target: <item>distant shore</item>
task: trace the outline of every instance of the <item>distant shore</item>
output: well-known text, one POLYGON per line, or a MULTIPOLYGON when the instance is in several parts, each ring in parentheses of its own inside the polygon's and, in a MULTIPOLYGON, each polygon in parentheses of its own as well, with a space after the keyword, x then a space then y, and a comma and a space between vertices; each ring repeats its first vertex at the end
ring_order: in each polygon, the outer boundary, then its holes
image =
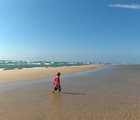
POLYGON ((63 74, 61 75, 66 74, 70 74, 79 72, 93 69, 98 68, 104 66, 103 64, 90 64, 92 65, 88 65, 74 66, 68 66, 58 67, 42 68, 32 68, 17 70, 5 70, 0 71, 0 83, 4 83, 17 81, 26 80, 35 80, 44 78, 53 76, 57 74, 57 72, 61 72, 63 74))

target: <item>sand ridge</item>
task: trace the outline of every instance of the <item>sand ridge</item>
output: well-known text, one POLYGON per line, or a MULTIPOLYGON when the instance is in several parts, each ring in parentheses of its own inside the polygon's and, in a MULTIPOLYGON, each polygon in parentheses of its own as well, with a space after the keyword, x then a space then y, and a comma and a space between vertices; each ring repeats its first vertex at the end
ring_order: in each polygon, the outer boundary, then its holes
POLYGON ((19 70, 8 70, 0 71, 0 83, 12 82, 14 81, 29 80, 35 80, 44 78, 52 76, 57 74, 57 72, 61 72, 63 74, 70 74, 82 71, 84 71, 88 70, 93 69, 104 66, 105 65, 99 64, 93 64, 91 65, 74 66, 70 66, 58 67, 45 68, 47 69, 39 68, 35 68, 29 69, 31 68, 19 70))

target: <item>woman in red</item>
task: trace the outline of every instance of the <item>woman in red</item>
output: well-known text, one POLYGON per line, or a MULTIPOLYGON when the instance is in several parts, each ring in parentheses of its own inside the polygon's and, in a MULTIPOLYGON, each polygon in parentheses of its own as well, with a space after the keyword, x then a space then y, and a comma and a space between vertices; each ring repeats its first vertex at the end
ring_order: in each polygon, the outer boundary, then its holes
POLYGON ((55 90, 56 92, 58 88, 59 92, 61 92, 60 77, 61 73, 59 73, 61 72, 57 73, 57 75, 54 80, 54 86, 55 86, 53 91, 52 92, 53 94, 55 90))

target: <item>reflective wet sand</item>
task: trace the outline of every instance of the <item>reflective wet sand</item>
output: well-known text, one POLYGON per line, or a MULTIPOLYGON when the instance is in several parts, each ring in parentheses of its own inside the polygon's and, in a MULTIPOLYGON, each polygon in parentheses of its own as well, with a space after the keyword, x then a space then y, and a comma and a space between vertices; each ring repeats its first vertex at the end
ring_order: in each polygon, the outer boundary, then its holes
POLYGON ((51 94, 52 87, 52 78, 45 79, 38 81, 28 81, 16 83, 0 84, 0 120, 140 120, 140 65, 116 65, 114 66, 109 66, 102 68, 97 69, 99 70, 92 70, 87 72, 79 73, 74 75, 62 76, 61 85, 62 83, 62 93, 51 94))

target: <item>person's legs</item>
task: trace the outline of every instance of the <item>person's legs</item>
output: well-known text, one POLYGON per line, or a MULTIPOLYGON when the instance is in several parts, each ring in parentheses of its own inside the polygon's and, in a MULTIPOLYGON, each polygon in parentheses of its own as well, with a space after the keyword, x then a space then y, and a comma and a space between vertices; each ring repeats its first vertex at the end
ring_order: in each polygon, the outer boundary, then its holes
POLYGON ((55 86, 53 91, 52 92, 53 94, 56 90, 57 92, 57 87, 55 86))
POLYGON ((61 86, 59 84, 58 90, 59 88, 59 92, 61 92, 61 86))

